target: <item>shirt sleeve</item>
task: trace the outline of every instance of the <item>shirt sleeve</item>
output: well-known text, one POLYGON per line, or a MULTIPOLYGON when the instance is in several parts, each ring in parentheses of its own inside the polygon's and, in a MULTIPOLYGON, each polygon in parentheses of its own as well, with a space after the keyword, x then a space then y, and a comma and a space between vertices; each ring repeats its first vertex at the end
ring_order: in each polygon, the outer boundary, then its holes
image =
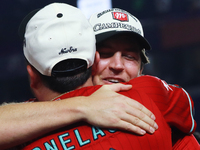
POLYGON ((150 76, 145 75, 134 79, 129 82, 134 86, 131 88, 134 88, 140 91, 145 91, 145 92, 156 104, 160 110, 168 124, 171 126, 169 127, 174 127, 180 130, 185 133, 190 134, 194 132, 196 128, 196 123, 193 116, 194 106, 193 100, 192 99, 190 95, 182 88, 176 85, 170 85, 168 84, 164 81, 156 77, 150 76))

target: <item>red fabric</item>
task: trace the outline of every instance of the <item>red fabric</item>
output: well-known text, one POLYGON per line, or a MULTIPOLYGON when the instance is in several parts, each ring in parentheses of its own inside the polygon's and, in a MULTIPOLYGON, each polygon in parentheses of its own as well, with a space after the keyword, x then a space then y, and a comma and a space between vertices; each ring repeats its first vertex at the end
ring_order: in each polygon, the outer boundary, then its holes
MULTIPOLYGON (((150 76, 141 76, 130 81, 129 83, 133 85, 133 88, 127 92, 119 92, 122 94, 134 99, 138 101, 154 113, 156 117, 156 121, 158 124, 159 128, 153 135, 147 134, 143 136, 137 136, 133 134, 117 131, 114 133, 110 133, 109 131, 101 129, 95 130, 91 130, 95 128, 85 123, 81 124, 74 124, 53 133, 37 140, 25 148, 24 150, 32 149, 35 150, 56 149, 66 149, 71 147, 75 149, 92 150, 101 150, 108 149, 106 150, 123 149, 150 149, 158 150, 156 149, 168 150, 172 149, 171 136, 171 131, 169 127, 175 127, 185 133, 189 134, 194 132, 196 127, 196 122, 194 121, 192 113, 193 109, 193 102, 188 94, 181 88, 173 85, 169 85, 162 80, 158 78, 150 76), (65 135, 67 136, 59 139, 59 135, 65 135), (79 134, 80 134, 81 139, 78 140, 79 134), (95 138, 95 134, 97 135, 97 139, 95 138), (54 141, 56 145, 52 145, 54 141), (80 145, 84 143, 85 140, 85 145, 80 145), (70 141, 62 142, 66 140, 70 141), (63 145, 60 143, 66 143, 63 145)), ((101 86, 95 86, 91 87, 87 87, 77 90, 68 93, 56 99, 57 100, 81 95, 88 96, 98 89, 101 86)), ((181 149, 185 146, 186 147, 190 147, 191 145, 196 148, 200 146, 195 141, 191 134, 190 134, 177 142, 173 147, 173 149, 181 149), (187 138, 191 140, 191 142, 188 142, 187 138)))
POLYGON ((200 146, 198 142, 193 135, 185 135, 184 137, 179 139, 173 147, 173 150, 200 150, 200 146))
POLYGON ((156 77, 145 75, 147 76, 142 76, 134 79, 129 82, 133 85, 133 88, 138 90, 140 92, 144 91, 156 104, 160 110, 168 124, 172 127, 175 127, 185 133, 193 133, 195 130, 197 125, 193 117, 193 113, 194 105, 193 101, 190 96, 183 88, 173 85, 169 85, 164 81, 156 77))
MULTIPOLYGON (((147 134, 143 136, 140 136, 125 132, 117 131, 115 133, 111 133, 106 130, 101 129, 95 130, 91 130, 96 128, 85 123, 79 124, 75 124, 62 129, 62 131, 56 131, 34 142, 25 148, 24 150, 34 149, 32 150, 61 149, 66 149, 71 147, 71 149, 96 150, 111 150, 115 149, 117 150, 121 149, 128 150, 133 149, 142 150, 146 149, 151 150, 168 150, 172 149, 171 134, 171 129, 167 124, 159 110, 153 101, 143 92, 139 92, 133 89, 126 92, 122 92, 122 94, 130 97, 137 100, 144 105, 149 109, 156 115, 157 121, 159 128, 153 135, 147 134), (86 142, 85 146, 80 144, 86 142), (81 140, 78 138, 80 133, 81 140), (60 140, 59 137, 63 137, 60 140), (52 144, 55 143, 55 145, 52 144)), ((98 89, 95 87, 86 87, 66 94, 60 97, 62 99, 70 97, 82 95, 87 96, 91 94, 98 89)))

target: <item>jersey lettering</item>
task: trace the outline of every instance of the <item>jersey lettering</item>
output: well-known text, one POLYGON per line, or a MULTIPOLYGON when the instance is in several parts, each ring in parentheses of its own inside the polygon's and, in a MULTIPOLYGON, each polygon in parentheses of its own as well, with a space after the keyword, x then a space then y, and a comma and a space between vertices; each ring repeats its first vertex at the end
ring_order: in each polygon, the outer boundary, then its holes
POLYGON ((44 149, 45 148, 45 150, 58 150, 60 149, 60 145, 63 149, 64 150, 71 150, 76 149, 75 145, 73 143, 77 142, 72 139, 76 139, 77 140, 80 147, 86 146, 87 145, 91 143, 91 140, 94 140, 94 141, 99 139, 102 137, 106 136, 106 135, 105 131, 109 132, 110 133, 114 133, 118 130, 113 130, 111 129, 107 130, 103 131, 103 130, 97 127, 92 126, 91 128, 90 126, 92 137, 90 138, 83 138, 84 133, 83 133, 78 129, 74 129, 72 133, 74 133, 74 135, 69 134, 69 132, 63 133, 59 133, 61 134, 56 136, 49 138, 43 140, 43 143, 36 144, 32 150, 44 150, 44 149), (45 147, 43 148, 41 147, 45 147), (93 136, 93 139, 92 138, 93 136))
POLYGON ((42 150, 38 147, 33 148, 35 149, 31 149, 34 150, 42 150))
POLYGON ((111 129, 107 130, 111 133, 114 133, 118 130, 111 129))
POLYGON ((106 135, 102 130, 97 127, 92 127, 92 129, 94 140, 97 140, 98 139, 98 135, 101 135, 102 137, 106 135))
POLYGON ((81 147, 85 145, 90 143, 91 141, 89 139, 85 141, 83 141, 77 128, 75 131, 74 129, 74 132, 78 141, 78 142, 80 146, 81 147))
POLYGON ((67 143, 71 143, 71 139, 64 140, 65 136, 66 137, 70 135, 68 133, 58 136, 63 148, 65 149, 63 150, 68 150, 75 149, 75 146, 72 146, 68 148, 66 145, 67 143))
POLYGON ((55 141, 53 139, 49 141, 51 142, 52 146, 51 145, 50 146, 48 142, 44 143, 44 146, 45 146, 46 150, 58 150, 57 146, 56 146, 55 141), (52 147, 53 146, 53 147, 52 147))

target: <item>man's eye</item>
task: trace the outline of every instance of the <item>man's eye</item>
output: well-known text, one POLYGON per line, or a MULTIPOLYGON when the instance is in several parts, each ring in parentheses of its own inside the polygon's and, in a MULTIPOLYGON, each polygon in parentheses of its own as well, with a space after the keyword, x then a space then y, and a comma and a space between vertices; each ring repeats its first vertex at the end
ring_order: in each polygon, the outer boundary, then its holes
POLYGON ((125 58, 129 60, 135 60, 137 59, 133 56, 129 55, 124 55, 125 58))

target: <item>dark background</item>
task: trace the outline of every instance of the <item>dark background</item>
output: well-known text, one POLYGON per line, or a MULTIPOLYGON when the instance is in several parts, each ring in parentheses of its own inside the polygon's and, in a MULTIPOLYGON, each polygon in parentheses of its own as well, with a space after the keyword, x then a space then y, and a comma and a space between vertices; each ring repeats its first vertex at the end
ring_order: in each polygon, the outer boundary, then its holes
MULTIPOLYGON (((144 72, 147 74, 154 75, 172 84, 178 84, 188 91, 192 97, 195 105, 195 118, 198 124, 200 124, 200 44, 200 4, 199 0, 122 0, 113 0, 112 6, 124 9, 136 16, 142 23, 144 30, 145 36, 152 45, 152 50, 148 52, 151 62, 151 64, 147 65, 144 72)), ((19 25, 24 16, 34 9, 40 8, 54 1, 48 0, 40 1, 42 0, 7 0, 5 1, 1 1, 0 10, 0 96, 1 98, 0 103, 7 102, 18 102, 26 100, 33 96, 30 90, 27 74, 26 72, 22 49, 22 42, 19 38, 17 33, 19 25)), ((64 2, 76 6, 76 0, 60 0, 59 2, 64 2)), ((197 125, 197 131, 200 131, 200 127, 197 125)))

